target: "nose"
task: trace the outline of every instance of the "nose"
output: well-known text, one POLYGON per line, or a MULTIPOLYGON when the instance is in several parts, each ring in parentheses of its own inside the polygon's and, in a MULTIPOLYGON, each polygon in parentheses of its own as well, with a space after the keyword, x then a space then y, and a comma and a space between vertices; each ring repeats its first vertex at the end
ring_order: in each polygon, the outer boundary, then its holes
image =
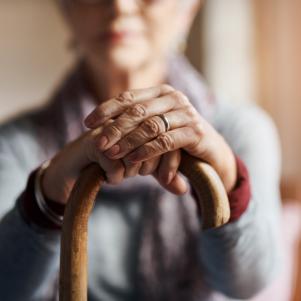
POLYGON ((138 1, 136 0, 111 0, 114 11, 115 14, 118 15, 131 14, 137 12, 139 8, 138 1))

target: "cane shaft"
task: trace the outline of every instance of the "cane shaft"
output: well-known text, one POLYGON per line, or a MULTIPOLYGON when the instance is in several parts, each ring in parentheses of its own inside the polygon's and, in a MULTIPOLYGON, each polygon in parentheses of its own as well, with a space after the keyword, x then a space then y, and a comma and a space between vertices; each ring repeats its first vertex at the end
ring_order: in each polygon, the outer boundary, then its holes
MULTIPOLYGON (((104 180, 104 173, 98 164, 91 164, 83 170, 71 193, 65 212, 62 235, 61 250, 60 277, 60 301, 87 301, 87 248, 88 220, 95 201, 96 196, 104 180)), ((203 229, 213 228, 221 226, 229 220, 230 212, 228 199, 223 184, 215 171, 210 165, 190 156, 183 152, 180 166, 180 170, 189 180, 197 194, 202 212, 202 225, 203 229)))

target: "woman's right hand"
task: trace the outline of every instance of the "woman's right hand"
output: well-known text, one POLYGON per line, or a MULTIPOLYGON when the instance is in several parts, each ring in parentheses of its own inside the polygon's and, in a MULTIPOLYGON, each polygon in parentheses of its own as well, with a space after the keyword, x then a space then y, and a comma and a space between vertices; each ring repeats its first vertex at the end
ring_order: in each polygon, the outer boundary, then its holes
POLYGON ((46 169, 42 179, 42 190, 45 197, 62 204, 66 204, 73 187, 82 169, 94 161, 99 164, 106 174, 107 182, 111 184, 118 184, 125 178, 125 171, 127 168, 127 175, 129 176, 139 172, 139 166, 129 166, 125 169, 125 164, 120 160, 110 160, 97 148, 94 137, 99 134, 102 128, 97 128, 97 129, 86 132, 75 140, 69 143, 55 155, 46 169))

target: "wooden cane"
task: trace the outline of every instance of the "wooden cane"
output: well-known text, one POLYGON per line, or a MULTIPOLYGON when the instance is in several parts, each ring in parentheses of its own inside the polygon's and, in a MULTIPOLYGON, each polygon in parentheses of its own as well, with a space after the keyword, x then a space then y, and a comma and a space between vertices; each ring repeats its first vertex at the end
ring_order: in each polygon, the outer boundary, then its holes
MULTIPOLYGON (((62 234, 61 245, 60 280, 60 301, 87 301, 87 289, 88 285, 87 280, 87 248, 88 220, 97 195, 105 178, 104 173, 101 169, 98 164, 91 164, 83 170, 72 191, 65 212, 62 234)), ((202 213, 202 228, 207 229, 221 226, 229 220, 230 214, 229 202, 223 185, 219 177, 215 171, 210 165, 190 156, 182 151, 182 158, 180 166, 180 170, 189 180, 198 196, 200 202, 202 213)))

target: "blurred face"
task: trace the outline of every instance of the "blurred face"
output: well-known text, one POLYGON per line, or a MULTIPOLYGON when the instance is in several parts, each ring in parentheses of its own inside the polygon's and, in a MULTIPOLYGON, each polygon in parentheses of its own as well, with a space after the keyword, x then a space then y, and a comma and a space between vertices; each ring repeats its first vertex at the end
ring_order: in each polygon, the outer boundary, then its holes
POLYGON ((187 5, 187 3, 194 3, 197 1, 185 0, 64 0, 67 19, 70 25, 76 40, 80 47, 82 53, 88 60, 106 67, 122 70, 136 69, 153 60, 164 57, 171 49, 178 38, 186 33, 194 15, 191 4, 187 5))

